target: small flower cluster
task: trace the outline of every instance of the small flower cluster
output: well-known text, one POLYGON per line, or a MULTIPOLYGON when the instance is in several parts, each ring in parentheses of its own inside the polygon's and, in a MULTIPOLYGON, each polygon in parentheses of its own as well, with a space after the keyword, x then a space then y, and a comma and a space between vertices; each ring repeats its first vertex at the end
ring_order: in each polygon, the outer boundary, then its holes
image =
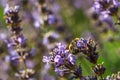
POLYGON ((17 35, 20 34, 20 33, 22 29, 20 26, 21 19, 19 18, 18 14, 19 10, 19 6, 15 6, 14 8, 8 6, 10 5, 7 4, 5 9, 4 12, 4 13, 6 16, 5 15, 6 23, 7 23, 9 28, 11 31, 13 35, 17 35))
POLYGON ((73 68, 76 62, 76 60, 74 56, 68 51, 70 50, 67 50, 67 47, 61 43, 58 43, 56 48, 51 52, 50 56, 46 57, 48 56, 44 56, 43 58, 43 62, 51 63, 55 65, 55 71, 58 75, 63 76, 65 74, 70 73, 70 69, 73 68))
MULTIPOLYGON (((12 34, 11 33, 11 38, 10 39, 5 41, 6 42, 8 47, 10 50, 14 50, 16 48, 15 52, 19 54, 17 55, 24 56, 23 60, 24 59, 26 58, 26 53, 24 48, 26 43, 26 40, 22 33, 21 34, 22 28, 21 29, 20 24, 21 20, 20 20, 18 15, 19 9, 19 7, 17 6, 13 7, 15 8, 10 7, 7 5, 5 9, 5 13, 6 17, 5 15, 6 21, 6 22, 8 25, 8 29, 10 29, 10 30, 12 34)), ((18 58, 19 58, 21 57, 17 57, 15 58, 14 56, 14 60, 18 58)), ((19 59, 22 60, 22 59, 23 58, 19 59)))
POLYGON ((88 60, 93 63, 96 64, 97 62, 98 56, 98 52, 96 50, 96 43, 90 38, 86 39, 82 38, 76 38, 70 43, 69 47, 69 51, 70 50, 72 54, 79 54, 77 53, 81 52, 86 55, 88 60))
POLYGON ((56 24, 57 19, 56 18, 56 17, 53 12, 53 11, 50 10, 47 3, 46 4, 46 0, 43 1, 39 0, 35 3, 37 4, 33 4, 37 7, 37 10, 33 12, 32 13, 34 20, 34 25, 36 28, 46 25, 44 24, 48 24, 51 25, 56 24), (34 16, 35 15, 37 16, 34 16))
POLYGON ((49 25, 54 24, 55 24, 57 20, 53 12, 51 11, 53 10, 50 10, 46 3, 46 0, 42 1, 40 0, 38 1, 41 7, 41 12, 45 17, 46 15, 46 20, 44 21, 48 23, 46 24, 51 24, 49 25))
POLYGON ((24 68, 21 72, 21 70, 17 73, 18 77, 23 78, 21 79, 29 78, 33 73, 34 75, 34 70, 30 69, 27 69, 26 63, 26 59, 29 55, 29 53, 26 46, 26 39, 22 33, 22 31, 21 33, 22 29, 20 25, 21 19, 20 19, 18 14, 19 12, 19 6, 11 7, 10 8, 8 4, 5 9, 5 12, 4 12, 7 25, 8 25, 8 30, 9 28, 11 32, 11 36, 10 39, 6 40, 5 41, 8 47, 10 54, 10 60, 13 62, 22 62, 24 65, 23 64, 24 68))
POLYGON ((118 11, 118 6, 119 8, 120 4, 118 0, 95 0, 93 6, 98 14, 101 14, 103 12, 108 12, 109 15, 117 15, 118 11))
POLYGON ((89 39, 79 38, 75 38, 68 46, 67 48, 65 45, 64 45, 60 43, 58 43, 56 48, 54 48, 52 52, 51 51, 50 56, 43 56, 43 62, 47 63, 48 65, 48 63, 53 64, 55 68, 55 72, 60 76, 64 76, 64 75, 69 73, 70 75, 71 73, 75 76, 70 77, 70 80, 73 80, 73 78, 78 78, 82 80, 97 80, 98 78, 98 76, 102 76, 103 75, 105 71, 105 66, 104 68, 103 64, 97 64, 98 55, 98 52, 96 52, 96 43, 92 40, 94 39, 88 38, 89 39), (79 52, 80 54, 80 52, 87 56, 87 60, 88 60, 92 63, 97 65, 93 67, 93 71, 94 71, 96 75, 94 76, 83 76, 82 71, 82 67, 81 65, 77 65, 76 62, 77 59, 76 58, 74 55, 77 55, 79 52))
MULTIPOLYGON (((119 21, 118 9, 120 5, 120 2, 117 0, 95 0, 93 4, 93 8, 95 12, 98 16, 100 21, 102 22, 106 22, 109 26, 109 27, 111 30, 115 30, 115 27, 113 27, 114 25, 112 18, 112 16, 116 16, 119 21)), ((119 24, 118 22, 117 24, 119 24)))

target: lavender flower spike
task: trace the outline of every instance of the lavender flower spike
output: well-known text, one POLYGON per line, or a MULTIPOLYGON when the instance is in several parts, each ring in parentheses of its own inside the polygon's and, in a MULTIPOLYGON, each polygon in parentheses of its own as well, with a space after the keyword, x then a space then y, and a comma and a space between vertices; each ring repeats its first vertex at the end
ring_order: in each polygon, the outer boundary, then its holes
POLYGON ((43 56, 43 62, 48 63, 52 63, 54 65, 55 69, 55 71, 58 75, 63 76, 65 74, 69 73, 70 70, 71 72, 70 68, 74 68, 75 62, 76 64, 76 59, 75 58, 69 51, 66 46, 66 45, 61 44, 63 43, 58 43, 55 49, 50 53, 53 53, 49 55, 51 56, 43 56))

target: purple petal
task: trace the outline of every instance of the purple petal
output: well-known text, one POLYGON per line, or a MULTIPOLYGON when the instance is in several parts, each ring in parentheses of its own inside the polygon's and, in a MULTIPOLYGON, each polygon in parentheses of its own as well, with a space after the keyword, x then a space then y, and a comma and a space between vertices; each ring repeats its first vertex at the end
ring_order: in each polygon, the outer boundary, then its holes
POLYGON ((69 54, 68 57, 68 61, 73 65, 75 65, 76 61, 75 57, 71 54, 69 54))
POLYGON ((43 60, 42 61, 46 63, 49 63, 50 61, 49 57, 45 56, 43 56, 43 60))

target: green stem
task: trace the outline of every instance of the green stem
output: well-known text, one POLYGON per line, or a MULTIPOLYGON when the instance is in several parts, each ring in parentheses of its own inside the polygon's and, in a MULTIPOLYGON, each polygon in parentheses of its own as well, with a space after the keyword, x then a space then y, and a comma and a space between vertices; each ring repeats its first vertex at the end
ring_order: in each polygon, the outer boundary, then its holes
POLYGON ((103 76, 102 75, 100 76, 101 80, 103 80, 103 76))

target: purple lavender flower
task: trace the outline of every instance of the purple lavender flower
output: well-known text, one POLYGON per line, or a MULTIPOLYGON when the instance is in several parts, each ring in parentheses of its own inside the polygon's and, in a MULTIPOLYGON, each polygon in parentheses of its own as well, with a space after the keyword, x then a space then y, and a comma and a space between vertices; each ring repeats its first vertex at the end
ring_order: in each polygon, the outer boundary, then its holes
POLYGON ((70 50, 65 49, 67 48, 66 45, 64 45, 60 43, 58 43, 55 49, 51 52, 50 56, 44 56, 43 58, 43 62, 49 63, 53 63, 55 67, 55 72, 61 76, 62 76, 67 73, 68 73, 69 69, 70 68, 74 67, 75 63, 76 63, 76 59, 75 58, 69 51, 70 50))
POLYGON ((42 61, 46 63, 49 63, 50 62, 50 58, 46 56, 43 56, 43 60, 42 61))
POLYGON ((117 0, 113 0, 113 4, 116 6, 120 7, 120 2, 117 0))
POLYGON ((101 4, 98 2, 94 2, 93 7, 95 10, 97 14, 98 12, 98 14, 103 10, 101 4))
POLYGON ((49 15, 48 16, 48 24, 54 24, 56 22, 56 18, 55 15, 51 14, 49 15))
POLYGON ((8 28, 10 29, 12 34, 11 35, 10 39, 6 40, 5 41, 8 47, 10 54, 10 56, 9 56, 12 63, 15 64, 19 62, 22 62, 24 66, 24 69, 23 70, 18 72, 17 74, 17 78, 18 77, 22 79, 30 78, 32 74, 33 75, 35 73, 34 70, 30 69, 28 69, 26 63, 25 64, 26 60, 26 59, 30 54, 27 49, 26 46, 26 39, 22 33, 22 31, 21 33, 22 29, 20 25, 21 19, 20 19, 18 14, 19 10, 19 6, 11 7, 10 7, 7 5, 4 12, 6 20, 7 25, 8 23, 8 28))
MULTIPOLYGON (((96 64, 97 62, 98 56, 98 52, 96 52, 96 44, 93 39, 89 38, 88 39, 80 38, 75 38, 71 43, 69 46, 69 49, 71 53, 76 55, 77 54, 80 52, 84 54, 85 56, 86 54, 86 57, 91 63, 96 64)), ((73 58, 73 60, 74 60, 74 59, 73 58)))
POLYGON ((76 61, 75 55, 74 57, 72 54, 69 54, 67 59, 69 59, 67 60, 71 63, 69 64, 75 65, 76 61))
POLYGON ((112 18, 109 14, 109 12, 102 12, 100 16, 99 17, 100 21, 102 22, 106 22, 111 30, 115 30, 114 24, 112 18))
POLYGON ((78 48, 83 48, 87 46, 87 40, 83 38, 79 39, 81 40, 78 40, 76 44, 78 48))
POLYGON ((54 62, 57 63, 61 60, 60 59, 62 60, 60 55, 56 55, 54 59, 54 62))
POLYGON ((11 63, 15 65, 19 63, 20 62, 19 59, 20 61, 20 56, 16 54, 17 55, 10 55, 10 59, 11 63))
POLYGON ((61 44, 63 43, 58 43, 56 48, 52 51, 54 51, 54 54, 63 55, 65 55, 67 51, 66 48, 66 46, 64 45, 61 44))
POLYGON ((26 38, 22 35, 20 35, 18 36, 16 42, 17 40, 20 45, 24 45, 26 42, 26 38))
POLYGON ((30 56, 34 56, 35 55, 36 49, 34 47, 30 50, 29 54, 30 56))
POLYGON ((12 40, 5 40, 5 44, 6 43, 8 48, 11 48, 17 44, 12 40))
POLYGON ((14 36, 9 39, 10 40, 5 40, 6 45, 7 43, 8 48, 13 47, 17 45, 21 45, 21 46, 25 44, 26 42, 26 40, 24 36, 22 35, 20 35, 16 37, 14 36))
POLYGON ((55 68, 55 71, 57 75, 62 76, 64 76, 67 72, 68 74, 68 70, 70 69, 64 69, 66 68, 61 69, 59 68, 55 68))
POLYGON ((120 6, 120 2, 117 0, 96 0, 95 2, 94 0, 93 7, 93 8, 96 14, 97 13, 99 16, 98 20, 99 19, 103 24, 103 22, 107 23, 110 29, 114 31, 116 31, 115 26, 114 28, 114 23, 112 19, 112 15, 113 16, 117 17, 118 20, 119 16, 118 13, 118 9, 120 6))

